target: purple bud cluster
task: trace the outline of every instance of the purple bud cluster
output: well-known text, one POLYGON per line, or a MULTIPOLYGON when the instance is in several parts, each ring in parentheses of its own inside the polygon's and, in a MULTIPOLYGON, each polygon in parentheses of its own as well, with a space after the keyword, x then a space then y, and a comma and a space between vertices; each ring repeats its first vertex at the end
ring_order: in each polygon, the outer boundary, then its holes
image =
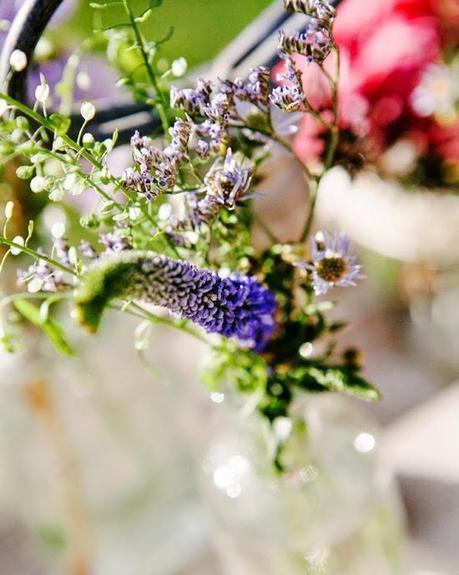
POLYGON ((290 57, 284 57, 285 66, 285 70, 279 77, 283 84, 273 89, 270 98, 271 102, 280 109, 286 112, 293 112, 304 111, 304 107, 306 99, 302 84, 301 72, 295 67, 294 63, 290 57))
MULTIPOLYGON (((132 249, 132 246, 127 238, 123 237, 116 233, 108 232, 110 233, 100 234, 100 240, 101 244, 105 247, 105 254, 115 254, 132 249)), ((87 249, 87 253, 90 254, 89 249, 87 249)), ((94 258, 94 255, 88 257, 94 258)), ((92 250, 91 246, 88 247, 92 250)))
POLYGON ((131 139, 135 167, 127 169, 124 174, 124 182, 127 188, 143 195, 149 200, 153 199, 163 191, 170 190, 175 186, 180 169, 183 164, 188 158, 189 141, 192 133, 192 123, 188 120, 177 119, 175 123, 169 130, 171 141, 168 146, 163 149, 157 148, 149 138, 141 137, 137 131, 131 139))
POLYGON ((70 284, 64 280, 64 272, 53 270, 48 263, 38 258, 33 264, 29 266, 27 270, 18 269, 17 274, 17 280, 18 284, 26 284, 29 292, 39 292, 37 291, 54 293, 70 288, 70 284))
POLYGON ((284 0, 284 4, 286 9, 294 12, 298 12, 306 15, 307 19, 305 26, 302 30, 292 35, 285 35, 283 32, 280 37, 279 50, 281 56, 298 54, 306 57, 309 62, 315 62, 321 64, 328 56, 333 46, 332 31, 333 24, 336 13, 335 8, 328 2, 324 0, 284 0))
POLYGON ((320 20, 329 25, 332 24, 336 14, 336 9, 328 2, 324 0, 284 0, 284 4, 286 9, 292 12, 302 13, 313 18, 320 20))
POLYGON ((222 90, 231 95, 231 97, 241 101, 249 102, 264 112, 267 112, 269 107, 269 98, 271 79, 271 71, 265 67, 261 66, 251 70, 246 81, 239 79, 233 81, 227 80, 223 81, 222 90))
POLYGON ((269 108, 270 72, 267 68, 261 67, 252 70, 246 81, 238 79, 232 81, 226 80, 222 82, 219 89, 210 81, 198 80, 196 88, 179 89, 174 87, 171 90, 171 106, 186 113, 193 119, 193 149, 202 159, 206 159, 212 154, 218 153, 228 140, 228 132, 231 122, 239 123, 243 122, 239 112, 239 103, 248 102, 266 114, 269 108))
POLYGON ((281 55, 290 55, 298 54, 306 57, 309 62, 313 62, 322 63, 329 54, 333 45, 330 29, 325 26, 321 21, 315 18, 309 18, 306 24, 302 30, 292 35, 286 35, 282 32, 280 36, 279 44, 278 48, 281 55))
POLYGON ((199 231, 205 226, 209 226, 215 219, 222 208, 234 209, 238 202, 251 197, 249 191, 253 175, 253 166, 243 166, 238 157, 228 149, 225 159, 218 158, 205 176, 204 183, 205 187, 203 197, 196 193, 189 193, 187 199, 187 215, 182 218, 171 218, 168 223, 167 232, 175 243, 181 239, 177 232, 184 231, 188 229, 199 231))
MULTIPOLYGON (((132 264, 133 270, 123 289, 123 297, 127 297, 164 307, 176 315, 187 319, 202 327, 208 332, 236 338, 243 344, 260 351, 264 348, 272 334, 275 324, 276 303, 274 294, 263 286, 253 277, 240 276, 236 277, 223 277, 212 271, 198 268, 188 262, 172 260, 160 255, 131 252, 120 261, 121 265, 132 264)), ((106 259, 104 265, 111 265, 106 259)))

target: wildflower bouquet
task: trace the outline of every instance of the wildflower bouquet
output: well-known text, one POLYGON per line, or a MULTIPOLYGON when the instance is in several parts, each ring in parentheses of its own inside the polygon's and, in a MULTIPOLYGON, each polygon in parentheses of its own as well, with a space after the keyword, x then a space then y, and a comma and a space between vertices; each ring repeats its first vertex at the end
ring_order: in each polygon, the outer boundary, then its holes
MULTIPOLYGON (((138 317, 141 322, 136 334, 136 349, 145 349, 152 324, 166 324, 207 342, 212 354, 202 378, 212 391, 225 391, 230 386, 239 393, 255 398, 259 412, 275 430, 279 418, 289 418, 292 401, 300 393, 340 392, 375 401, 380 393, 361 377, 359 355, 353 348, 337 353, 332 337, 344 324, 327 318, 332 302, 318 298, 337 286, 352 286, 364 276, 345 234, 313 231, 315 206, 320 180, 334 164, 340 140, 339 89, 340 54, 333 37, 334 8, 325 0, 285 0, 285 9, 304 15, 304 28, 294 35, 280 35, 279 54, 284 66, 278 75, 263 67, 256 68, 244 79, 198 80, 194 88, 176 80, 185 70, 184 59, 176 60, 166 72, 160 68, 161 42, 146 42, 141 31, 159 2, 150 2, 143 14, 134 14, 129 0, 122 0, 128 23, 106 34, 115 34, 134 53, 139 65, 129 72, 121 71, 120 84, 131 88, 136 99, 150 106, 161 122, 161 131, 151 134, 133 133, 131 141, 132 164, 121 177, 113 174, 108 163, 118 136, 98 142, 90 132, 96 109, 90 101, 82 102, 78 136, 71 138, 71 119, 66 115, 49 109, 51 90, 44 75, 36 87, 33 109, 2 92, 0 132, 2 161, 15 164, 17 177, 29 181, 30 193, 73 212, 80 205, 85 209, 70 242, 64 221, 53 222, 47 237, 38 237, 41 217, 29 222, 26 234, 10 233, 19 204, 9 200, 4 207, 4 224, 0 242, 5 248, 1 268, 13 256, 20 256, 19 291, 5 295, 1 303, 3 343, 11 352, 20 345, 19 327, 23 319, 40 328, 61 353, 74 354, 68 335, 58 321, 57 311, 68 310, 76 324, 95 334, 107 312, 118 311, 138 317), (291 151, 295 122, 304 117, 312 117, 324 130, 325 147, 319 162, 301 164, 310 198, 305 204, 304 229, 297 241, 282 244, 251 209, 264 162, 278 146, 291 151), (321 113, 305 95, 301 70, 316 65, 332 93, 332 113, 321 113), (253 243, 251 230, 255 221, 263 230, 271 246, 262 250, 253 243), (315 351, 318 340, 328 342, 320 353, 315 351)), ((17 51, 11 55, 12 73, 28 65, 24 54, 17 51)), ((282 442, 289 441, 285 434, 279 440, 275 464, 282 470, 282 442)), ((103 13, 111 2, 92 4, 103 13)))

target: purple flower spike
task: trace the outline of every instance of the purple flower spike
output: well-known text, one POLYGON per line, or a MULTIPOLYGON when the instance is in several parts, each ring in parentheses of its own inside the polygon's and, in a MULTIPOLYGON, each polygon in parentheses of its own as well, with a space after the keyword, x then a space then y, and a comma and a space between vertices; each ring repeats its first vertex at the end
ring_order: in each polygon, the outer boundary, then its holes
POLYGON ((131 251, 104 258, 89 268, 78 289, 76 298, 78 315, 81 323, 93 332, 97 329, 104 309, 115 298, 132 299, 164 307, 178 317, 185 318, 202 327, 208 332, 236 338, 241 344, 257 351, 263 350, 272 334, 275 324, 276 299, 273 293, 264 287, 253 277, 243 276, 223 277, 212 271, 199 268, 185 261, 177 261, 149 252, 137 252, 131 251))

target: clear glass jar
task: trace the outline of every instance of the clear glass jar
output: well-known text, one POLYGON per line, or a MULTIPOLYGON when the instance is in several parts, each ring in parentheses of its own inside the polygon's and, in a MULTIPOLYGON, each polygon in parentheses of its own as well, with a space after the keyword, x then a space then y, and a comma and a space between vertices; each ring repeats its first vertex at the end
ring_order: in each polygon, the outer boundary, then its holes
POLYGON ((246 417, 229 405, 220 412, 203 465, 203 494, 211 511, 224 575, 287 575, 312 574, 317 575, 407 575, 409 571, 405 557, 403 519, 391 477, 377 463, 377 433, 373 424, 354 404, 334 395, 309 396, 296 405, 292 419, 279 422, 278 431, 281 435, 291 430, 283 460, 288 470, 282 475, 275 471, 269 451, 273 452, 272 435, 266 423, 255 415, 246 417))

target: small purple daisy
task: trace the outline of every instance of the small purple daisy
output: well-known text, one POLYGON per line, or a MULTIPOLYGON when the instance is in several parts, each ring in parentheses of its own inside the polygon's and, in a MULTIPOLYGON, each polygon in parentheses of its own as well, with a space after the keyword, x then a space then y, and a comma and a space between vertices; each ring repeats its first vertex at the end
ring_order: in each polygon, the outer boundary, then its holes
POLYGON ((362 266, 357 263, 357 256, 351 248, 350 241, 347 235, 343 233, 330 233, 320 231, 314 235, 311 241, 312 247, 312 263, 302 266, 306 269, 312 272, 312 278, 314 290, 317 295, 322 295, 328 292, 329 289, 336 286, 343 287, 355 286, 357 280, 366 278, 361 272, 362 266))

